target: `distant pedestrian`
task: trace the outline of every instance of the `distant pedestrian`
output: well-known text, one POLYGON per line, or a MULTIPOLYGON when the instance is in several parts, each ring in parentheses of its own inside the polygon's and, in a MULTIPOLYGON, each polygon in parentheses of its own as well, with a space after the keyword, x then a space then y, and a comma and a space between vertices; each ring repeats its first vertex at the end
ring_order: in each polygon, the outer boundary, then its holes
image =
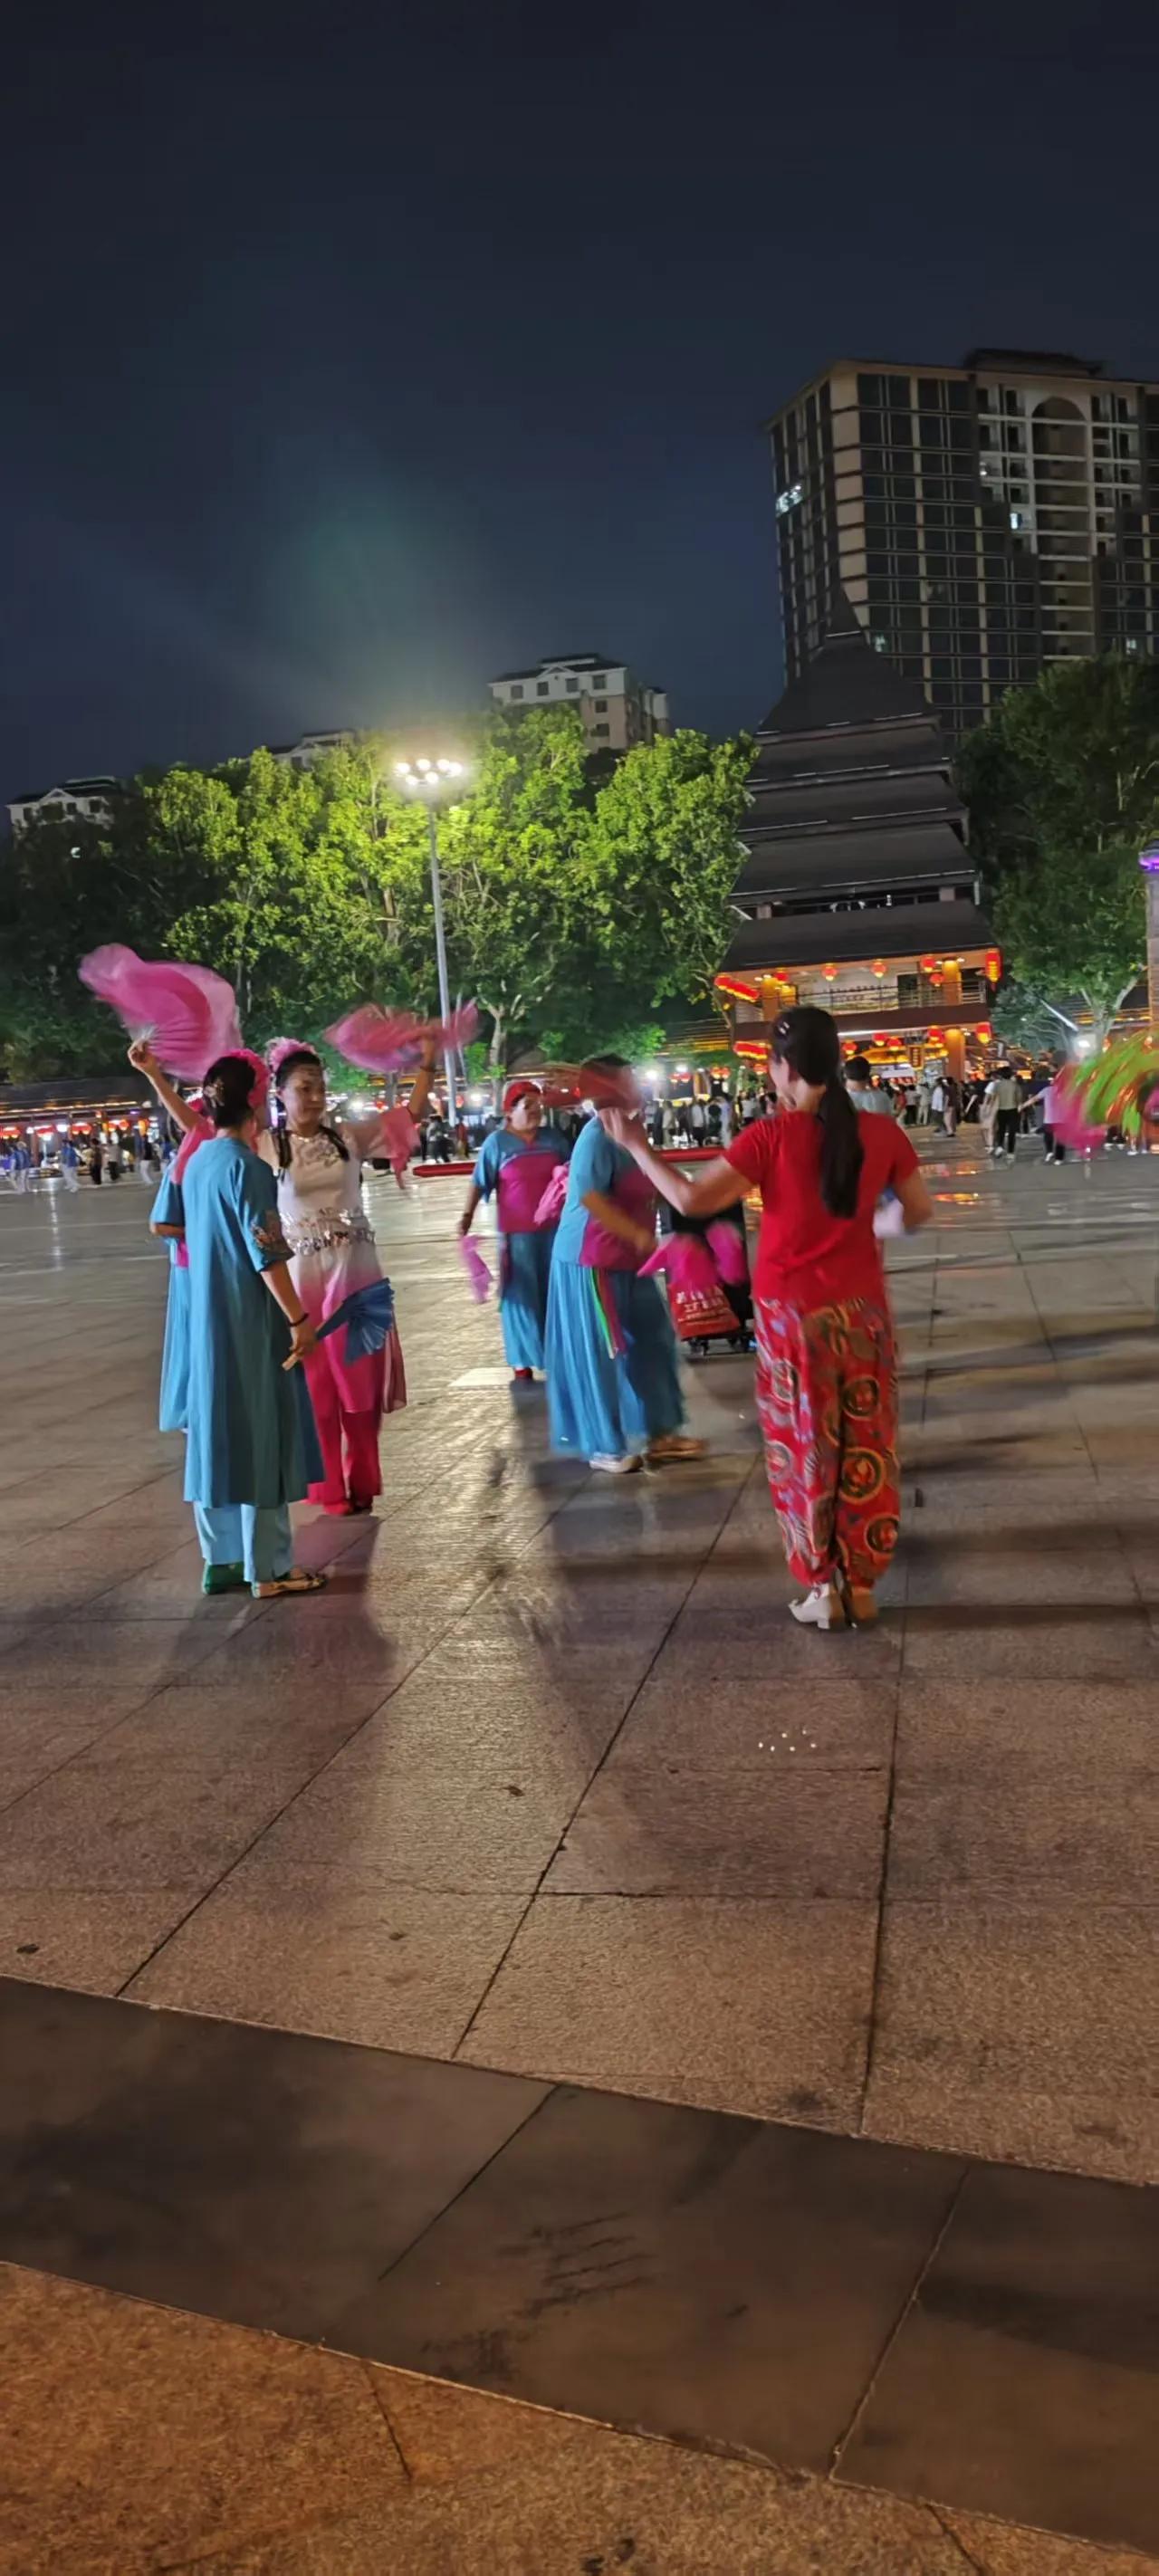
POLYGON ((999 1065, 991 1087, 994 1106, 994 1160, 1015 1159, 1021 1112, 1021 1095, 1018 1081, 1009 1062, 999 1065))

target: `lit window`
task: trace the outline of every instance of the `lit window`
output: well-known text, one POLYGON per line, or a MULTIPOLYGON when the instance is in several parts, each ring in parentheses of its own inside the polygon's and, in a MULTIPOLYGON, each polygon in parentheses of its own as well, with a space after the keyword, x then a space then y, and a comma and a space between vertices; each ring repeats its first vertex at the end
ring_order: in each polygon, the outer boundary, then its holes
POLYGON ((803 494, 803 485, 798 482, 790 486, 782 493, 777 496, 775 507, 777 515, 783 516, 800 504, 803 494))
POLYGON ((1013 531, 1020 531, 1026 526, 1026 515, 1022 510, 1013 508, 1009 512, 1010 526, 1013 531))
POLYGON ((1135 636, 1128 636, 1125 641, 1124 649, 1127 656, 1138 657, 1141 649, 1139 639, 1135 636))
POLYGON ((880 631, 871 632, 870 641, 873 649, 877 652, 883 654, 888 651, 888 640, 886 634, 880 631))

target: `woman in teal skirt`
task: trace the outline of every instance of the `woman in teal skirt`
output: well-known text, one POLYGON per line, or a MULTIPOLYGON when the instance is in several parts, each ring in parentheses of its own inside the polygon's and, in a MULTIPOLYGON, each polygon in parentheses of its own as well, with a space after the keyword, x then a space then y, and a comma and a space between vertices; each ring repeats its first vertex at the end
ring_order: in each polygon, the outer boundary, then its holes
POLYGON ((206 1076, 201 1094, 215 1133, 191 1158, 183 1182, 189 1289, 189 1365, 185 1497, 191 1502, 205 1566, 203 1589, 212 1592, 247 1585, 257 1598, 317 1591, 326 1578, 293 1565, 289 1507, 322 1471, 312 1420, 287 1360, 303 1361, 314 1348, 314 1332, 293 1286, 278 1213, 275 1177, 255 1152, 254 1070, 237 1055, 221 1057, 206 1076))
POLYGON ((516 1379, 529 1380, 545 1366, 544 1342, 552 1255, 557 1228, 555 1222, 540 1223, 537 1210, 557 1168, 568 1160, 570 1146, 562 1130, 544 1122, 544 1098, 538 1083, 521 1079, 508 1083, 503 1098, 503 1124, 486 1137, 476 1162, 458 1232, 466 1237, 481 1199, 496 1196, 501 1249, 500 1310, 505 1355, 516 1379))
MULTIPOLYGON (((686 1436, 676 1341, 665 1297, 656 1279, 636 1275, 656 1244, 656 1197, 629 1155, 607 1135, 598 1112, 586 1122, 572 1153, 566 1202, 552 1258, 546 1341, 549 1413, 555 1448, 582 1453, 594 1469, 622 1475, 649 1463, 700 1456, 704 1444, 686 1436)), ((639 1094, 622 1056, 594 1058, 592 1071, 616 1075, 625 1106, 639 1108, 639 1094)))

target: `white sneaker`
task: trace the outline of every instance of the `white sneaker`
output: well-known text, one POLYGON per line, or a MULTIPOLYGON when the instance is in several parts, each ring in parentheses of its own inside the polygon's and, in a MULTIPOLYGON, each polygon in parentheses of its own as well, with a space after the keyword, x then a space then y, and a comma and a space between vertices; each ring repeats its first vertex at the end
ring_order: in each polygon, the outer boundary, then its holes
POLYGON ((638 1454, 613 1455, 596 1453, 589 1458, 588 1463, 591 1469, 615 1475, 622 1475, 640 1470, 643 1462, 638 1454))
POLYGON ((790 1614, 798 1624, 815 1626, 823 1630, 846 1627, 847 1621, 845 1604, 839 1591, 833 1586, 827 1584, 815 1587, 800 1600, 789 1603, 790 1614))

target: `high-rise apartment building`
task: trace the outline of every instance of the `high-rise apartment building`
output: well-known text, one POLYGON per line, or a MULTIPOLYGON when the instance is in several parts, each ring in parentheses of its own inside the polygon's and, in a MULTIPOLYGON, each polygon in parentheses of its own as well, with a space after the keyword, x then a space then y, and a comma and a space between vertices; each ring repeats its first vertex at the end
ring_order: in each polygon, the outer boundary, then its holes
POLYGON ((835 591, 843 589, 872 645, 926 692, 956 737, 979 722, 1009 686, 1030 681, 1046 663, 1114 648, 1137 655, 1159 654, 1159 385, 1107 378, 1100 363, 1035 351, 976 349, 955 368, 842 360, 795 395, 771 423, 786 679, 798 677, 822 640, 835 591))
POLYGON ((572 703, 581 716, 589 755, 619 754, 670 730, 667 694, 641 683, 628 667, 591 653, 545 659, 528 669, 501 674, 489 683, 492 698, 517 713, 541 704, 572 703))

